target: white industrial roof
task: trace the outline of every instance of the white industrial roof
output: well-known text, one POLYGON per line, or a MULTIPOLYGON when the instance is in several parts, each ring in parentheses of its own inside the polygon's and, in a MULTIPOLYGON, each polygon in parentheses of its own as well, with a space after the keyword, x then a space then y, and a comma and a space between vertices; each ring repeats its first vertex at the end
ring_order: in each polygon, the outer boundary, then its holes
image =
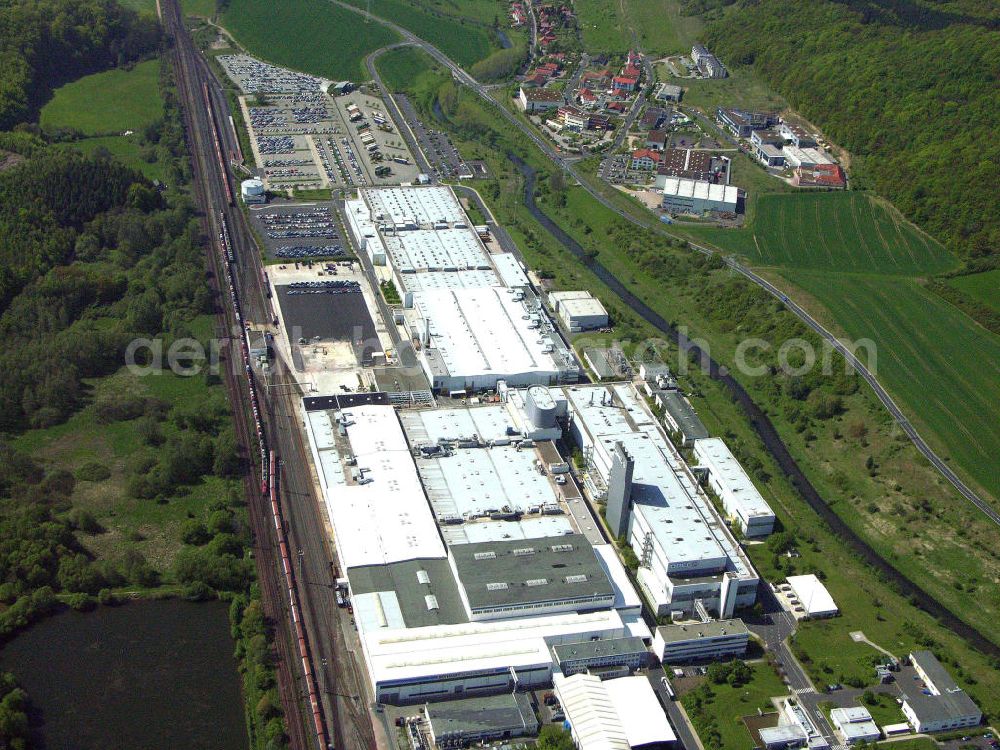
POLYGON ((598 299, 592 297, 588 298, 580 298, 565 300, 560 303, 560 307, 564 314, 570 318, 575 318, 599 316, 607 318, 607 311, 598 299))
POLYGON ((490 256, 504 286, 511 288, 523 286, 528 286, 530 282, 522 266, 513 253, 497 253, 490 256))
POLYGON ((567 515, 542 515, 515 520, 493 521, 479 521, 457 525, 449 525, 441 527, 441 532, 447 545, 459 544, 556 537, 576 533, 567 515))
POLYGON ((342 568, 398 562, 418 558, 442 558, 447 555, 432 512, 423 493, 419 477, 394 409, 389 406, 365 405, 343 411, 351 450, 357 461, 357 467, 344 467, 334 446, 333 437, 336 426, 327 411, 307 412, 307 422, 311 437, 310 441, 328 513, 334 528, 342 568), (349 482, 344 475, 354 469, 361 470, 366 483, 349 482))
POLYGON ((612 584, 615 595, 614 608, 619 610, 626 609, 641 609, 642 601, 635 588, 632 584, 617 552, 613 546, 609 544, 594 545, 594 552, 612 584))
POLYGON ((611 465, 610 450, 620 440, 635 460, 633 476, 633 493, 635 512, 643 515, 656 539, 658 547, 669 563, 699 562, 705 567, 728 560, 740 576, 749 572, 734 542, 726 534, 722 524, 707 501, 697 490, 696 483, 683 461, 659 429, 655 419, 625 383, 612 386, 577 386, 564 389, 578 420, 594 440, 594 459, 603 476, 607 477, 611 465))
POLYGON ((809 616, 817 616, 835 614, 839 611, 837 606, 824 585, 813 573, 804 575, 789 576, 786 581, 791 587, 795 595, 809 616))
POLYGON ((545 616, 463 623, 454 625, 439 625, 401 630, 359 631, 374 682, 388 682, 491 669, 517 668, 552 664, 549 644, 589 637, 592 633, 607 637, 623 637, 626 633, 622 619, 614 609, 581 614, 569 613, 545 616))
POLYGON ((782 147, 787 160, 794 166, 802 165, 830 164, 835 163, 826 153, 819 149, 812 147, 802 148, 789 144, 782 147))
POLYGON ((488 287, 496 286, 499 282, 497 275, 491 270, 464 270, 459 272, 451 271, 426 271, 419 273, 403 273, 398 275, 403 291, 418 292, 422 291, 488 287))
POLYGON ((645 677, 633 676, 602 681, 599 676, 581 673, 566 677, 558 673, 552 678, 555 688, 580 750, 625 750, 653 743, 668 743, 676 740, 676 736, 667 719, 650 683, 645 677))
POLYGON ((495 376, 500 378, 531 373, 551 373, 554 377, 559 368, 552 354, 544 349, 552 346, 547 337, 539 333, 538 323, 521 303, 504 287, 426 291, 415 294, 415 305, 424 320, 429 320, 432 346, 446 369, 446 374, 457 377, 495 376))
POLYGON ((474 231, 467 228, 443 228, 406 230, 383 235, 391 264, 402 274, 419 271, 463 271, 467 269, 490 271, 491 267, 487 255, 474 231))
POLYGON ((368 189, 362 189, 361 195, 371 208, 376 221, 383 221, 395 224, 415 223, 419 225, 435 224, 440 222, 465 224, 466 220, 464 211, 450 188, 443 186, 426 186, 422 187, 391 187, 368 189))
POLYGON ((735 457, 721 438, 708 438, 695 441, 693 450, 700 464, 708 468, 715 480, 719 482, 726 495, 723 501, 727 506, 731 505, 738 509, 737 514, 745 520, 755 516, 768 516, 773 518, 774 513, 735 457))
POLYGON ((662 193, 669 195, 721 202, 736 205, 738 197, 738 190, 735 186, 710 183, 711 182, 666 176, 662 193))
MULTIPOLYGON (((558 504, 558 499, 549 477, 537 470, 535 452, 530 450, 520 451, 510 444, 490 447, 463 448, 454 445, 450 456, 436 455, 418 459, 417 467, 437 518, 460 517, 468 519, 488 512, 505 510, 526 513, 531 506, 558 504)), ((477 437, 485 444, 497 439, 510 440, 508 430, 514 431, 515 427, 506 409, 498 404, 478 407, 413 411, 400 414, 409 441, 413 446, 435 445, 442 440, 455 441, 477 437)))

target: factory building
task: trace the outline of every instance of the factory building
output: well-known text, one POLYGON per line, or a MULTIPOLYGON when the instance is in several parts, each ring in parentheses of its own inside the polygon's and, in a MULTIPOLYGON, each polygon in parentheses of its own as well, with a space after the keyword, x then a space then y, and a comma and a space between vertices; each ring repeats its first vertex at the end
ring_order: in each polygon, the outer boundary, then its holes
POLYGON ((589 292, 585 291, 556 291, 549 293, 548 297, 551 305, 568 330, 573 333, 607 327, 609 322, 608 314, 602 303, 589 292))
POLYGON ((749 630, 740 618, 703 622, 679 623, 657 627, 653 638, 653 651, 663 664, 682 664, 702 660, 721 660, 745 656, 749 641, 749 630))
POLYGON ((730 617, 737 607, 750 606, 756 601, 757 574, 676 449, 670 443, 632 384, 616 384, 608 386, 580 386, 563 388, 569 405, 568 430, 588 465, 588 488, 593 496, 607 501, 608 520, 613 532, 622 531, 640 561, 637 580, 655 607, 657 616, 680 616, 694 614, 699 607, 717 612, 722 618, 730 617))
POLYGON ((735 213, 738 205, 738 187, 678 177, 663 176, 661 189, 663 194, 662 205, 665 210, 674 213, 700 214, 713 211, 735 213))
POLYGON ((938 732, 978 726, 982 720, 982 712, 968 694, 959 686, 931 652, 924 650, 911 653, 909 659, 924 686, 920 688, 916 683, 904 687, 902 711, 916 732, 938 732))
POLYGON ((655 404, 663 409, 664 424, 668 430, 679 434, 683 447, 693 446, 697 441, 710 437, 708 431, 689 402, 682 393, 675 389, 658 391, 655 396, 655 404))
POLYGON ((694 455, 700 467, 707 469, 709 484, 721 501, 727 514, 737 522, 745 537, 760 537, 769 535, 773 531, 775 515, 758 490, 721 438, 708 438, 694 441, 694 455))
POLYGON ((574 515, 569 505, 580 494, 551 441, 560 436, 568 405, 560 393, 539 386, 520 391, 505 389, 506 401, 466 407, 398 411, 388 404, 362 403, 341 406, 338 399, 310 399, 302 404, 310 446, 359 633, 366 670, 378 702, 415 703, 549 686, 558 666, 553 648, 566 644, 596 644, 626 638, 645 640, 653 637, 641 619, 641 602, 614 550, 594 531, 592 518, 574 515))
POLYGON ((361 189, 358 199, 346 201, 345 214, 357 244, 375 266, 386 266, 403 301, 397 320, 413 344, 419 362, 434 390, 447 394, 494 389, 498 380, 505 380, 513 387, 574 381, 579 378, 579 368, 533 290, 523 268, 511 253, 490 253, 449 187, 429 186, 361 189))

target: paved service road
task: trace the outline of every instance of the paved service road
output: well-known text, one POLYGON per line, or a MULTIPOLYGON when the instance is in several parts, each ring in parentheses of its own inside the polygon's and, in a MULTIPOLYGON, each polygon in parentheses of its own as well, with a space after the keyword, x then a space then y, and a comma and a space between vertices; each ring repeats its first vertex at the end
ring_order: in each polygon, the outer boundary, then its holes
POLYGON ((334 4, 367 17, 392 29, 451 71, 455 80, 471 89, 488 102, 498 108, 501 115, 517 128, 560 168, 564 169, 579 181, 582 187, 604 206, 631 223, 669 238, 685 241, 694 249, 708 255, 718 254, 730 268, 760 286, 781 301, 792 312, 850 362, 873 389, 876 395, 917 448, 960 493, 1000 527, 1000 513, 963 482, 929 446, 873 374, 838 338, 778 288, 732 258, 724 255, 709 247, 693 243, 658 226, 656 222, 646 223, 620 208, 592 186, 578 170, 571 160, 556 152, 546 140, 535 132, 499 102, 488 89, 435 47, 399 25, 339 0, 329 0, 334 4))
POLYGON ((649 681, 664 707, 677 736, 682 750, 701 750, 702 746, 687 718, 676 701, 671 699, 664 689, 661 680, 666 674, 662 667, 650 668, 647 674, 649 681))

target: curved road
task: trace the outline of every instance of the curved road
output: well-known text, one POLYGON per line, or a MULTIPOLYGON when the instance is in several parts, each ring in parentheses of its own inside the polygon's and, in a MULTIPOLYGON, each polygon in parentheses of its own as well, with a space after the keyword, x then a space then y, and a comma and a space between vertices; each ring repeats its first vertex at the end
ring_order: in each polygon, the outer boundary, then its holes
MULTIPOLYGON (((964 482, 926 442, 872 372, 828 329, 774 285, 735 260, 707 246, 700 245, 655 225, 643 222, 614 204, 601 193, 590 185, 573 162, 554 150, 549 143, 498 101, 490 90, 434 46, 399 25, 340 0, 329 0, 334 4, 369 18, 397 32, 411 45, 419 47, 451 72, 454 79, 474 91, 483 99, 498 109, 502 116, 517 128, 557 166, 573 176, 588 193, 604 206, 631 223, 671 239, 685 241, 692 248, 706 255, 718 255, 730 267, 777 298, 794 314, 845 358, 871 387, 880 401, 920 452, 955 488, 965 498, 1000 527, 1000 513, 964 482)), ((373 57, 383 50, 379 50, 369 56, 369 70, 381 86, 381 82, 374 68, 373 57)))

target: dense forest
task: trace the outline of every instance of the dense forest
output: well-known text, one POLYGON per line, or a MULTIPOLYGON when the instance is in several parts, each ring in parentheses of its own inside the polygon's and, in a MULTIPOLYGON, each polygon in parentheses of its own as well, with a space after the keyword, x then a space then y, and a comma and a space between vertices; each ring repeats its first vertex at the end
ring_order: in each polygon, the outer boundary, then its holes
POLYGON ((7 129, 30 118, 34 110, 55 86, 88 73, 131 62, 158 49, 162 33, 155 20, 145 17, 110 0, 0 0, 0 129, 7 129))
POLYGON ((1000 253, 1000 217, 994 209, 993 189, 1000 183, 1000 142, 995 138, 1000 99, 1000 6, 986 0, 812 0, 741 0, 723 13, 719 0, 694 0, 686 6, 692 11, 707 10, 716 20, 706 27, 706 41, 729 65, 750 65, 796 108, 854 155, 852 170, 856 186, 869 186, 895 203, 906 215, 963 257, 976 259, 1000 253))

